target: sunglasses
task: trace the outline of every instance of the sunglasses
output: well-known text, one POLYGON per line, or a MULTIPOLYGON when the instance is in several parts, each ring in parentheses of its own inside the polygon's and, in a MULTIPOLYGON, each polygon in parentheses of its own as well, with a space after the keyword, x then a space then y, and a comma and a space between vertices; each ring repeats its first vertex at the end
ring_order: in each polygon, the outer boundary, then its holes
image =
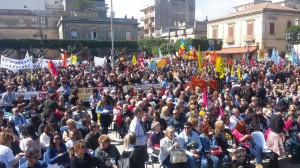
POLYGON ((61 140, 61 138, 54 138, 54 140, 61 140))
POLYGON ((184 127, 184 129, 190 129, 192 127, 184 127))

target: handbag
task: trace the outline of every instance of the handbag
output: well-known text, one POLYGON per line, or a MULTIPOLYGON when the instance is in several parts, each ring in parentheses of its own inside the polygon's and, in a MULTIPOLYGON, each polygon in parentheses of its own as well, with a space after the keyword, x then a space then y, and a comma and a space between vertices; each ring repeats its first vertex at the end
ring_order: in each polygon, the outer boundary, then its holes
POLYGON ((170 152, 170 161, 172 164, 179 163, 187 162, 187 159, 185 151, 180 149, 172 149, 170 152))
POLYGON ((214 148, 209 149, 211 155, 216 155, 214 156, 221 155, 223 154, 223 151, 221 147, 219 146, 217 146, 214 148))
POLYGON ((130 152, 126 154, 123 153, 126 151, 123 151, 122 155, 121 155, 119 160, 118 161, 118 168, 131 168, 131 160, 133 153, 133 151, 130 152))

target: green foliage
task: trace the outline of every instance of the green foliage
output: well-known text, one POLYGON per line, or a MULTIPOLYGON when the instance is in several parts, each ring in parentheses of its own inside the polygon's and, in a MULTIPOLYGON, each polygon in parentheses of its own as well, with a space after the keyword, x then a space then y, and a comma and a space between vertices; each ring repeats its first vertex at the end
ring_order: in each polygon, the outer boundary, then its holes
POLYGON ((94 2, 93 2, 90 0, 72 0, 72 6, 76 12, 77 11, 84 12, 94 10, 96 9, 94 2))
POLYGON ((297 26, 291 26, 291 27, 287 29, 287 33, 291 33, 292 37, 292 41, 289 42, 292 42, 294 44, 300 44, 300 41, 297 36, 300 31, 300 26, 299 25, 297 26))

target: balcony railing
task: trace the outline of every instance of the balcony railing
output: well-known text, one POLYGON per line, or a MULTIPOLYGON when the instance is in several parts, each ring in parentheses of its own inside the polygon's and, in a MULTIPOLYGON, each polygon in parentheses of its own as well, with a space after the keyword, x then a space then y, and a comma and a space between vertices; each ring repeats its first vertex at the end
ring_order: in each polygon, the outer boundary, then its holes
POLYGON ((234 37, 228 37, 225 39, 226 43, 234 43, 234 37))
POLYGON ((248 35, 244 37, 244 41, 247 42, 255 42, 255 37, 252 35, 248 35))

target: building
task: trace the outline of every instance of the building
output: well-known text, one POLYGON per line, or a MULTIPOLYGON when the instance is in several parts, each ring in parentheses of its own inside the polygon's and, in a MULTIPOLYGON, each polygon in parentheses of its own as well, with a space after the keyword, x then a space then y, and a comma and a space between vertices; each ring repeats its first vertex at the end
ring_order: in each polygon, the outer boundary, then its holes
POLYGON ((160 34, 162 33, 169 32, 169 29, 176 28, 176 24, 179 22, 182 23, 193 24, 195 20, 195 0, 155 0, 155 4, 147 7, 141 10, 141 12, 144 12, 144 18, 141 19, 142 22, 144 22, 145 37, 155 37, 160 34))
MULTIPOLYGON (((91 17, 86 15, 80 14, 82 16, 65 16, 61 17, 57 25, 59 33, 59 39, 76 40, 111 40, 111 18, 91 17)), ((119 40, 138 40, 138 24, 137 19, 129 18, 131 19, 125 18, 113 18, 114 36, 114 40, 118 41, 119 40)))
POLYGON ((260 3, 270 2, 278 5, 292 8, 296 9, 300 9, 300 1, 298 0, 249 0, 245 2, 243 2, 241 3, 235 6, 234 5, 234 10, 235 12, 243 10, 248 8, 254 5, 256 5, 260 3))
POLYGON ((223 39, 223 49, 217 53, 224 56, 228 56, 236 58, 249 58, 251 55, 255 57, 257 56, 259 50, 271 53, 271 50, 274 48, 280 52, 285 52, 288 48, 287 42, 285 39, 286 29, 293 25, 295 18, 299 18, 300 14, 300 10, 295 9, 283 6, 268 2, 264 3, 259 3, 242 10, 233 13, 226 16, 214 19, 209 21, 208 24, 207 37, 213 39, 223 39))
MULTIPOLYGON (((105 4, 105 0, 90 0, 90 5, 91 3, 92 7, 91 9, 87 9, 90 11, 88 12, 97 13, 97 17, 106 18, 107 16, 107 12, 108 8, 106 2, 105 4)), ((63 0, 64 9, 68 14, 69 15, 74 15, 73 13, 74 11, 78 11, 78 9, 75 9, 73 4, 74 0, 63 0)), ((85 11, 80 11, 83 12, 87 12, 85 11)))

